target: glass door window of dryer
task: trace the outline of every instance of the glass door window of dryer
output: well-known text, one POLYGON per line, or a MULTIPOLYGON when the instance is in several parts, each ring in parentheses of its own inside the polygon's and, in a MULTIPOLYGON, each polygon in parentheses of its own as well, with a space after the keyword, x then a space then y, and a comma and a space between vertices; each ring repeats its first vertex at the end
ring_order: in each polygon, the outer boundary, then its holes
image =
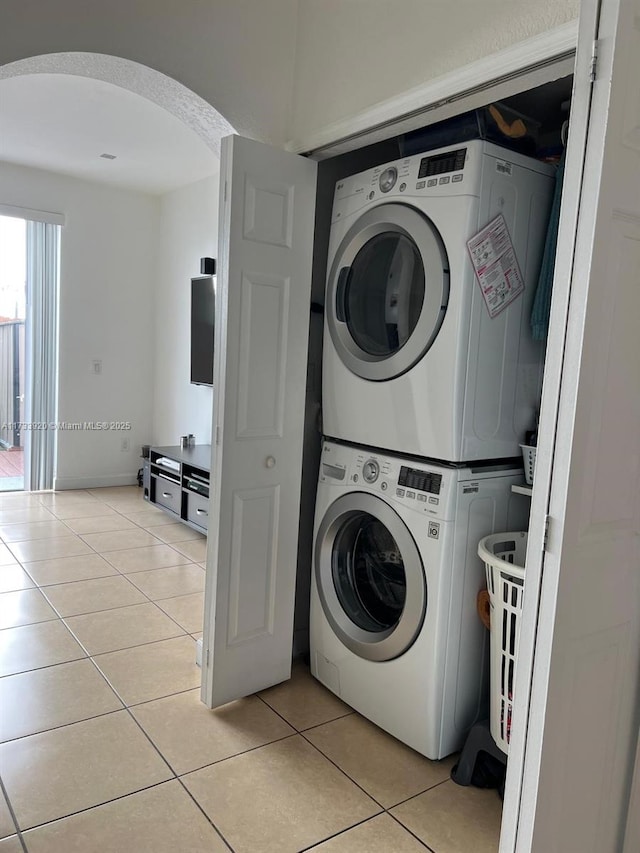
POLYGON ((315 547, 315 577, 322 606, 326 617, 333 630, 346 647, 364 659, 383 661, 399 656, 412 645, 422 626, 425 617, 427 600, 425 571, 418 549, 406 525, 390 505, 374 495, 353 491, 337 499, 328 509, 318 529, 315 547))
POLYGON ((350 335, 363 352, 376 357, 388 357, 406 344, 415 329, 423 306, 425 291, 424 267, 415 244, 405 236, 399 233, 385 232, 371 239, 357 254, 351 266, 345 291, 345 318, 350 335))
POLYGON ((368 212, 350 229, 337 252, 328 283, 328 322, 334 345, 345 365, 358 376, 375 381, 391 379, 409 370, 431 347, 441 326, 448 301, 449 285, 448 263, 442 242, 430 221, 416 210, 404 205, 389 203, 368 212))

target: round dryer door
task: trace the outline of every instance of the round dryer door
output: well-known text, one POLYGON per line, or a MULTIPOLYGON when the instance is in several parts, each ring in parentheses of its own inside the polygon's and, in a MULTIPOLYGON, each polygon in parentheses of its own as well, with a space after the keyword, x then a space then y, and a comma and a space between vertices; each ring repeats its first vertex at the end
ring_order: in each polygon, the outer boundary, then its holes
POLYGON ((338 499, 329 507, 318 530, 315 546, 315 577, 324 613, 336 635, 349 649, 362 658, 375 661, 385 661, 399 656, 413 644, 423 624, 427 602, 425 574, 419 551, 405 523, 387 503, 373 495, 353 492, 338 499))
POLYGON ((403 374, 421 359, 433 344, 442 325, 449 298, 449 272, 447 255, 440 237, 433 223, 416 209, 403 204, 387 203, 368 211, 348 231, 339 247, 329 274, 327 289, 327 320, 333 343, 340 358, 350 371, 366 380, 385 381, 403 374))

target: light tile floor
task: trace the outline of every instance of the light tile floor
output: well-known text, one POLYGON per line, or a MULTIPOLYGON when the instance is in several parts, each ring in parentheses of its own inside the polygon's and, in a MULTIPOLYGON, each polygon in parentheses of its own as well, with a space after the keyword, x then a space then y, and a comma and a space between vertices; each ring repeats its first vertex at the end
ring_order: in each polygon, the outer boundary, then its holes
POLYGON ((295 665, 291 681, 211 712, 199 700, 200 673, 195 664, 195 641, 202 629, 205 539, 142 501, 138 488, 124 487, 52 494, 1 494, 0 504, 0 853, 293 853, 310 850, 327 853, 496 853, 499 838, 500 802, 495 792, 455 786, 449 779, 452 760, 429 762, 355 713, 313 679, 302 664, 295 665))

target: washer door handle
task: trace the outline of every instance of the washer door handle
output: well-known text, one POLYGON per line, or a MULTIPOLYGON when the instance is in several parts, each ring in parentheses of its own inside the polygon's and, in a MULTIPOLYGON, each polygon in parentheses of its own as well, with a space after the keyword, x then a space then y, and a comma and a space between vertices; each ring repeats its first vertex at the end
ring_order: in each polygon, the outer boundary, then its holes
POLYGON ((338 277, 336 292, 336 316, 338 321, 344 323, 346 322, 346 287, 351 269, 349 266, 341 267, 338 277))

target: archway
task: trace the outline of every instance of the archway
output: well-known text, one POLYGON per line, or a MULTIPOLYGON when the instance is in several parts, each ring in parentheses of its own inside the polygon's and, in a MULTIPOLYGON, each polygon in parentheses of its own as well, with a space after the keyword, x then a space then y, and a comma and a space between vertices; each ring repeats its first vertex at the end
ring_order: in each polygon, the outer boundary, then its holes
POLYGON ((162 73, 142 64, 111 55, 83 52, 69 52, 30 57, 0 66, 0 79, 23 75, 44 74, 67 74, 104 81, 139 95, 162 107, 201 137, 210 148, 219 155, 220 137, 236 132, 231 124, 209 103, 182 84, 162 73))
MULTIPOLYGON (((60 201, 61 196, 45 190, 48 178, 33 180, 24 192, 14 193, 15 181, 5 184, 2 202, 24 208, 64 212, 71 210, 63 238, 63 277, 60 298, 60 330, 62 347, 59 360, 60 374, 64 379, 58 414, 61 421, 78 421, 75 412, 82 410, 82 421, 90 416, 78 401, 84 385, 90 394, 97 394, 100 383, 107 398, 113 390, 106 387, 109 372, 125 376, 122 383, 131 386, 122 397, 114 399, 113 408, 118 408, 118 399, 126 408, 135 396, 135 371, 143 372, 140 362, 144 359, 153 362, 149 375, 152 387, 158 384, 157 374, 163 371, 157 360, 165 357, 164 350, 159 354, 148 330, 151 324, 155 329, 161 325, 153 305, 148 302, 163 288, 162 274, 151 284, 145 284, 148 310, 144 312, 139 291, 143 287, 140 274, 147 275, 139 264, 137 279, 131 266, 108 276, 102 270, 114 260, 96 251, 95 276, 89 251, 84 253, 84 277, 76 271, 74 280, 64 270, 65 242, 76 253, 81 252, 78 221, 90 219, 73 198, 73 211, 60 201), (101 323, 126 315, 128 325, 120 330, 125 342, 119 348, 101 341, 101 323), (86 366, 98 360, 102 371, 102 357, 104 361, 103 379, 88 379, 86 366), (132 274, 128 292, 122 281, 127 272, 132 274), (129 348, 128 369, 120 363, 129 348), (105 280, 98 285, 90 279, 102 276, 105 280), (91 336, 82 330, 95 329, 91 336), (132 314, 138 318, 137 324, 130 319, 132 314), (85 370, 78 370, 77 364, 85 365, 85 370), (109 290, 114 291, 110 299, 106 295, 109 290), (131 344, 138 337, 141 344, 131 344)), ((140 98, 178 122, 199 140, 197 145, 210 152, 213 159, 219 159, 220 139, 235 129, 211 104, 177 81, 145 65, 110 55, 75 52, 43 55, 16 61, 0 67, 0 81, 21 78, 43 79, 64 75, 70 83, 72 77, 121 90, 129 101, 140 98)), ((144 422, 141 409, 151 410, 150 424, 132 433, 129 443, 114 436, 110 451, 103 454, 98 433, 59 434, 57 488, 81 488, 91 483, 84 483, 81 474, 103 474, 92 485, 123 485, 125 458, 120 452, 132 453, 132 461, 140 445, 159 438, 151 430, 156 421, 155 400, 138 401, 138 422, 144 422), (93 469, 86 465, 98 459, 93 469)), ((159 298, 165 318, 181 348, 189 333, 183 315, 189 305, 182 289, 188 287, 189 276, 197 274, 199 256, 212 254, 216 239, 217 183, 209 195, 203 218, 211 243, 202 240, 189 243, 189 254, 173 264, 172 288, 181 288, 180 297, 172 293, 172 304, 159 298)), ((180 369, 169 383, 164 396, 173 401, 174 408, 210 408, 210 390, 189 388, 188 370, 180 369), (180 384, 179 399, 171 381, 180 384)), ((162 251, 176 243, 158 231, 158 260, 152 251, 147 252, 148 265, 162 265, 162 251)), ((200 420, 186 424, 205 443, 210 422, 205 426, 200 420)), ((124 255, 136 241, 133 232, 138 223, 129 218, 130 243, 118 245, 124 255)), ((56 171, 54 166, 30 164, 22 160, 24 166, 56 171)), ((173 421, 168 429, 172 442, 178 430, 173 421)), ((138 381, 141 398, 147 392, 144 381, 138 381)), ((107 202, 100 212, 110 210, 107 202)))

